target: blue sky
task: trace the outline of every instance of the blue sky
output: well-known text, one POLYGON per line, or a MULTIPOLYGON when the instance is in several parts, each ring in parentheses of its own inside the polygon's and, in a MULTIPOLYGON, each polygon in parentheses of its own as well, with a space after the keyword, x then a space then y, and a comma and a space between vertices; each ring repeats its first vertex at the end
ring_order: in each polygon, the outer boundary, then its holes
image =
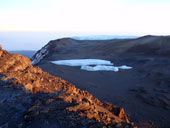
MULTIPOLYGON (((13 10, 32 10, 32 9, 36 10, 46 8, 50 8, 50 7, 55 5, 55 2, 57 5, 57 2, 55 1, 60 1, 62 0, 0 0, 0 10, 12 11, 13 10)), ((146 4, 144 5, 149 4, 170 4, 170 0, 111 0, 113 4, 115 3, 126 4, 146 4)), ((105 0, 106 4, 108 2, 106 1, 111 1, 109 0, 105 0)), ((96 4, 98 3, 96 0, 96 4)), ((82 1, 84 0, 79 0, 82 1)))
POLYGON ((0 25, 0 31, 54 31, 80 32, 86 32, 107 34, 108 33, 128 35, 136 35, 155 34, 159 35, 164 34, 170 34, 170 20, 169 16, 170 8, 170 0, 0 0, 0 18, 1 16, 0 25))
POLYGON ((0 10, 8 11, 12 11, 13 9, 13 11, 18 10, 25 10, 40 9, 46 7, 46 5, 49 3, 45 0, 0 0, 0 10))

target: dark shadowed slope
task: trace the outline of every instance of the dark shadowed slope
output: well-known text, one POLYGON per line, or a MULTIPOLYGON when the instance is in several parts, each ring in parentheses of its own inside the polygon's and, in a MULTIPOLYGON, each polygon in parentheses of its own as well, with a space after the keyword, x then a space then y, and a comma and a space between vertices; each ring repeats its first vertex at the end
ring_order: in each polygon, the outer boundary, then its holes
POLYGON ((108 101, 112 103, 122 107, 126 109, 129 118, 133 121, 139 125, 143 126, 144 124, 148 124, 152 127, 166 128, 170 127, 170 94, 170 69, 170 45, 170 36, 145 36, 135 39, 126 39, 104 40, 92 40, 94 41, 86 40, 76 40, 69 38, 65 38, 51 41, 44 47, 34 55, 32 59, 33 64, 37 64, 39 66, 44 70, 56 76, 62 77, 63 79, 67 80, 76 85, 78 88, 89 91, 91 93, 96 97, 103 101, 108 101), (122 70, 116 73, 114 72, 99 71, 97 72, 91 72, 80 70, 80 67, 58 66, 49 62, 53 60, 76 59, 84 59, 82 58, 102 59, 109 60, 117 66, 122 65, 126 65, 134 67, 132 70, 122 70))
POLYGON ((53 127, 57 128, 60 127, 78 127, 76 128, 85 127, 105 127, 103 126, 112 127, 116 127, 122 128, 129 127, 133 127, 129 121, 125 113, 123 108, 121 108, 114 106, 109 103, 105 103, 92 96, 89 92, 81 90, 77 88, 72 84, 58 77, 55 77, 46 72, 43 72, 40 68, 32 66, 31 62, 28 58, 18 54, 10 54, 6 51, 0 48, 0 71, 2 79, 0 82, 0 93, 1 91, 0 109, 1 113, 0 118, 0 125, 3 127, 44 127, 42 128, 53 127))

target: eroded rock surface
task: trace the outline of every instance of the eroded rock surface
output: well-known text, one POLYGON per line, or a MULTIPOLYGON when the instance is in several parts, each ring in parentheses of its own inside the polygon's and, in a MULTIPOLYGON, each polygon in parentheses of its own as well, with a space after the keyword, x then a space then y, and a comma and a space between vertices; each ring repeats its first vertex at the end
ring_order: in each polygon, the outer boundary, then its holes
POLYGON ((26 57, 22 56, 18 54, 11 54, 0 47, 0 72, 3 77, 1 83, 1 92, 0 108, 4 110, 0 120, 2 120, 4 114, 7 117, 2 121, 0 123, 1 127, 11 127, 14 123, 15 125, 14 127, 74 127, 114 127, 125 128, 134 127, 129 121, 125 113, 123 108, 121 108, 114 106, 109 103, 104 103, 100 101, 96 98, 92 96, 89 92, 80 90, 70 83, 57 77, 55 77, 46 72, 43 72, 40 68, 32 66, 31 61, 26 57), (7 113, 6 104, 10 108, 7 113), (18 114, 17 116, 11 115, 13 113, 18 114), (7 92, 4 95, 3 92, 7 92), (18 93, 15 92, 18 91, 18 93))

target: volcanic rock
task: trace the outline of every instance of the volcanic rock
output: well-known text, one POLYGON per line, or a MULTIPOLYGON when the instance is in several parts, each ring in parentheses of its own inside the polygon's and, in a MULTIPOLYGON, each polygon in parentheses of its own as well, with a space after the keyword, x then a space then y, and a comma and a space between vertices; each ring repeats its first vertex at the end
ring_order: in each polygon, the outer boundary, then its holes
MULTIPOLYGON (((149 35, 133 39, 122 39, 100 40, 78 40, 70 38, 64 38, 51 41, 36 53, 32 58, 32 64, 41 67, 45 71, 57 77, 61 77, 66 80, 69 81, 82 90, 86 90, 102 101, 106 101, 118 106, 120 106, 124 108, 128 114, 128 118, 136 124, 139 122, 144 122, 142 127, 146 127, 145 123, 146 124, 151 124, 147 122, 149 121, 154 122, 155 127, 161 128, 170 127, 170 112, 169 110, 170 100, 169 96, 170 92, 170 78, 169 80, 170 73, 169 68, 170 70, 170 36, 153 36, 149 35), (67 66, 63 65, 56 65, 50 62, 52 61, 63 60, 67 60, 70 59, 99 59, 108 60, 112 62, 115 66, 127 65, 133 67, 133 69, 124 71, 123 69, 118 72, 100 71, 92 72, 88 71, 80 70, 80 67, 67 66), (162 124, 161 120, 162 118, 166 118, 162 124)), ((72 110, 73 113, 77 108, 72 106, 69 110, 72 110)), ((80 105, 81 111, 87 111, 80 105)), ((109 108, 108 105, 104 104, 105 107, 109 108)), ((67 98, 68 102, 71 98, 67 98)), ((148 127, 154 127, 152 125, 148 127)), ((91 117, 90 113, 88 116, 91 117)), ((108 118, 109 123, 110 118, 108 118)), ((113 109, 115 113, 115 109, 113 109)))
MULTIPOLYGON (((11 127, 14 123, 16 125, 12 127, 66 127, 105 127, 103 126, 112 127, 133 127, 128 119, 127 115, 125 114, 124 109, 112 105, 108 103, 101 102, 87 91, 83 91, 77 88, 72 84, 58 77, 55 77, 46 72, 44 72, 39 68, 32 65, 30 60, 26 57, 22 56, 18 54, 11 54, 0 47, 0 72, 2 75, 1 85, 0 89, 1 93, 0 108, 5 111, 0 115, 0 124, 3 128, 3 126, 11 127), (5 105, 10 106, 8 111, 6 110, 5 105), (10 83, 6 89, 6 83, 10 83), (17 91, 15 86, 18 86, 17 91), (11 95, 11 98, 7 98, 11 95), (2 116, 6 114, 6 116, 2 116)), ((41 52, 40 51, 41 55, 45 55, 45 52, 41 52)))
POLYGON ((155 36, 147 35, 149 36, 145 36, 135 39, 121 39, 101 40, 78 40, 70 38, 65 38, 54 40, 51 41, 37 52, 32 58, 32 64, 35 65, 39 63, 43 60, 58 60, 61 58, 60 55, 64 56, 64 59, 74 59, 87 58, 91 58, 91 56, 96 56, 97 58, 108 55, 132 54, 133 53, 140 55, 144 55, 165 56, 169 56, 170 50, 170 46, 169 42, 170 40, 170 36, 155 36))

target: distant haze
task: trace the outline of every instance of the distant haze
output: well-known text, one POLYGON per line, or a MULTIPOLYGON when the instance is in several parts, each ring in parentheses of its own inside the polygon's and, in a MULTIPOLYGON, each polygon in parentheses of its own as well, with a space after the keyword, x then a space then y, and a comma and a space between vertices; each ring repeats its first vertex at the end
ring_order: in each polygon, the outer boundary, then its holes
POLYGON ((65 33, 49 32, 0 32, 0 43, 4 49, 12 51, 17 50, 37 50, 39 49, 46 44, 51 40, 52 40, 63 37, 68 36, 70 35, 65 33))
POLYGON ((116 33, 116 35, 133 35, 138 34, 146 35, 150 34, 155 35, 168 35, 170 32, 170 19, 169 15, 170 9, 170 0, 0 0, 0 31, 54 31, 85 32, 105 32, 116 33))
POLYGON ((81 39, 79 40, 86 39, 104 39, 121 38, 135 38, 135 36, 118 36, 114 35, 100 36, 101 35, 95 36, 90 36, 89 37, 90 33, 82 33, 74 32, 76 33, 66 32, 0 32, 0 43, 4 49, 11 51, 22 50, 38 50, 40 49, 51 40, 54 40, 59 38, 68 37, 73 37, 76 39, 81 39))
POLYGON ((0 44, 2 44, 3 48, 9 50, 37 50, 39 49, 51 40, 64 37, 79 36, 104 35, 119 35, 119 37, 123 35, 131 36, 154 35, 170 35, 170 18, 169 14, 170 10, 170 0, 0 0, 0 44))

